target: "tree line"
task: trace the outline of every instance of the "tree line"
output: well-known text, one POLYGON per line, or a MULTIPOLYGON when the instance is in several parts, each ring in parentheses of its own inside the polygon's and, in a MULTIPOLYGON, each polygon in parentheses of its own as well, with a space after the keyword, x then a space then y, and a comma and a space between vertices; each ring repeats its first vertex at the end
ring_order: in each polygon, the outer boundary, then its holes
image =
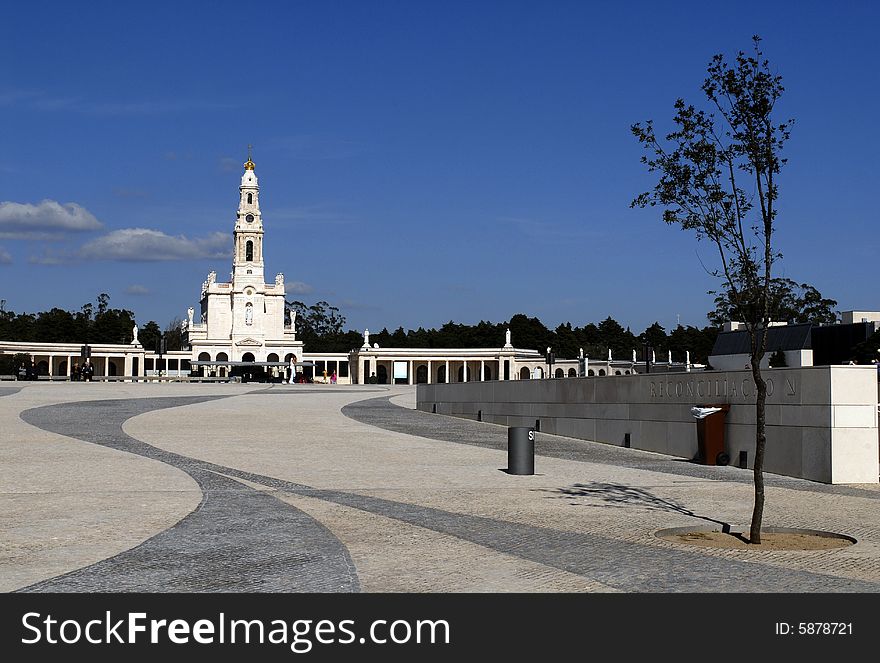
MULTIPOLYGON (((105 292, 97 296, 95 303, 86 303, 78 310, 70 311, 55 307, 49 310, 35 313, 17 312, 6 310, 5 300, 0 300, 0 341, 94 344, 130 344, 133 339, 133 331, 136 319, 133 311, 127 309, 111 308, 109 304, 110 296, 105 292)), ((150 321, 138 329, 138 340, 147 350, 156 351, 159 347, 159 338, 165 338, 167 350, 183 350, 183 337, 180 318, 175 318, 162 330, 156 321, 150 321)))
MULTIPOLYGON (((482 321, 473 325, 458 323, 451 320, 439 328, 397 329, 392 332, 386 328, 370 334, 370 344, 378 343, 380 347, 431 348, 500 348, 509 327, 514 347, 544 351, 549 346, 558 358, 578 358, 581 348, 588 357, 605 358, 610 348, 613 358, 629 359, 635 349, 638 361, 644 361, 646 351, 653 351, 659 361, 666 360, 671 350, 674 361, 683 361, 687 351, 693 363, 706 363, 724 322, 740 319, 727 291, 708 293, 715 295, 715 309, 707 313, 709 325, 702 327, 677 325, 670 332, 656 321, 638 335, 609 316, 600 322, 575 327, 568 321, 551 330, 537 318, 520 313, 503 322, 482 321)), ((309 306, 300 301, 288 301, 288 312, 295 312, 295 322, 298 338, 304 342, 306 350, 316 352, 347 352, 363 345, 363 333, 353 330, 343 331, 346 319, 336 307, 323 300, 309 306)), ((836 300, 824 297, 813 285, 779 277, 771 280, 769 307, 771 320, 792 323, 832 324, 840 319, 836 300)))
POLYGON ((89 344, 98 343, 126 344, 131 342, 134 323, 134 312, 124 309, 109 308, 109 295, 102 293, 96 299, 96 304, 86 303, 77 311, 68 311, 57 307, 46 311, 35 313, 17 313, 5 310, 5 301, 0 302, 0 339, 7 341, 71 343, 89 344))
MULTIPOLYGON (((607 357, 609 348, 615 358, 631 358, 633 349, 642 361, 646 344, 653 348, 658 358, 665 358, 671 349, 675 360, 684 360, 686 350, 694 362, 706 362, 719 330, 710 326, 702 328, 679 325, 669 333, 657 321, 638 335, 609 316, 601 322, 574 327, 569 321, 551 329, 536 317, 518 313, 505 322, 482 321, 472 325, 449 321, 438 329, 421 327, 407 330, 400 326, 393 332, 386 328, 370 334, 370 345, 376 343, 381 347, 430 348, 493 348, 502 346, 509 327, 514 347, 544 351, 549 346, 558 358, 577 358, 582 350, 589 357, 607 357)), ((347 352, 363 345, 363 333, 355 330, 343 331, 346 319, 337 308, 324 301, 309 306, 295 300, 287 305, 296 312, 295 321, 298 336, 310 352, 347 352)))
MULTIPOLYGON (((670 332, 656 321, 638 335, 609 316, 600 322, 576 326, 568 321, 551 330, 538 318, 519 313, 502 322, 481 321, 473 325, 448 321, 439 328, 382 330, 370 334, 370 344, 377 343, 382 347, 433 348, 500 348, 509 327, 514 347, 544 351, 550 346, 557 358, 577 358, 582 348, 588 357, 605 358, 610 348, 613 358, 629 359, 635 349, 639 362, 645 359, 646 346, 655 352, 658 361, 665 361, 671 350, 674 361, 684 361, 686 351, 694 363, 706 363, 723 322, 737 318, 724 292, 715 297, 715 309, 706 314, 710 324, 703 327, 677 325, 670 332)), ((5 302, 0 299, 0 339, 8 341, 129 344, 133 339, 134 313, 126 309, 110 308, 108 294, 101 293, 94 304, 86 303, 76 312, 58 308, 36 313, 16 313, 5 309, 5 302)), ((287 301, 288 323, 293 316, 298 338, 309 352, 347 352, 363 345, 362 331, 344 330, 346 319, 338 308, 323 300, 309 306, 300 301, 287 301)), ((791 322, 834 323, 839 317, 836 301, 822 296, 813 286, 777 277, 772 283, 772 320, 791 322)), ((146 350, 158 352, 160 338, 165 342, 164 351, 185 349, 185 341, 180 317, 170 320, 163 330, 153 319, 139 328, 138 340, 146 350)))

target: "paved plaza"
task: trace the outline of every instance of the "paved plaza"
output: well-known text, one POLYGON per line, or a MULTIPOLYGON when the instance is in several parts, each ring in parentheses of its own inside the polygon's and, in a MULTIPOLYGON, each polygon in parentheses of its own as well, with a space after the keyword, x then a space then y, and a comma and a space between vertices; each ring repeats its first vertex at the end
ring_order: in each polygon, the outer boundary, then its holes
POLYGON ((724 524, 747 529, 752 510, 752 472, 734 467, 705 467, 683 459, 538 433, 535 476, 507 475, 506 427, 415 411, 415 387, 238 384, 0 383, 0 592, 66 592, 880 592, 880 487, 873 485, 832 486, 767 474, 766 526, 807 528, 846 534, 858 540, 855 546, 821 551, 716 550, 663 541, 654 535, 659 529, 724 524))

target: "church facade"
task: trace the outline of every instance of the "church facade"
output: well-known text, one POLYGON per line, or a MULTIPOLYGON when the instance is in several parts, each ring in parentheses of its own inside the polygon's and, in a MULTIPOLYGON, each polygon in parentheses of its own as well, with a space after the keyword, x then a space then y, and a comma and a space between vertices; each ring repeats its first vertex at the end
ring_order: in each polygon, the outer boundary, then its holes
POLYGON ((262 364, 271 369, 273 364, 289 364, 303 361, 303 344, 296 337, 294 321, 286 316, 284 275, 278 273, 272 282, 266 283, 263 256, 264 231, 259 201, 259 186, 254 163, 249 156, 239 188, 239 201, 233 232, 233 263, 229 282, 217 281, 216 271, 210 272, 201 287, 199 318, 195 321, 193 308, 187 309, 186 338, 191 350, 191 366, 205 368, 214 365, 223 372, 222 366, 234 366, 247 363, 262 364))

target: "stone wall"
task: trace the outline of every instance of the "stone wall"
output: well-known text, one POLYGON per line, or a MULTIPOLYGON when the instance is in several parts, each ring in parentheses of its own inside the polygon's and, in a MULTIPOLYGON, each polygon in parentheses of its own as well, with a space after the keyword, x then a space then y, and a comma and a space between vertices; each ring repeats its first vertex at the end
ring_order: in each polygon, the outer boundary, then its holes
MULTIPOLYGON (((748 468, 753 466, 755 443, 755 388, 750 371, 743 370, 580 378, 417 385, 417 406, 419 410, 486 421, 507 426, 537 426, 543 432, 623 446, 628 435, 630 447, 693 459, 697 451, 696 423, 689 409, 695 405, 730 404, 726 429, 726 448, 734 465, 739 461, 740 451, 746 451, 748 468)), ((824 366, 765 370, 768 387, 765 471, 829 483, 878 483, 878 374, 873 366, 824 366)))

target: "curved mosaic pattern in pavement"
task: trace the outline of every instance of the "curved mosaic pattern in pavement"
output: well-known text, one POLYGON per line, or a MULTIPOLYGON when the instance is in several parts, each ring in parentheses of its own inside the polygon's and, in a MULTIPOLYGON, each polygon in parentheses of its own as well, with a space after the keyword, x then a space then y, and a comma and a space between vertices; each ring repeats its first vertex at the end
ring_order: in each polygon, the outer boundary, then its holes
MULTIPOLYGON (((301 484, 221 466, 160 450, 123 434, 120 426, 129 417, 158 408, 197 403, 211 397, 103 401, 47 406, 26 411, 22 416, 29 423, 74 437, 154 458, 184 470, 198 481, 206 495, 202 507, 173 527, 136 548, 81 570, 28 587, 24 591, 265 591, 358 591, 358 580, 346 550, 322 525, 266 493, 247 488, 230 476, 273 489, 320 499, 425 528, 499 552, 578 574, 626 592, 880 592, 880 584, 705 555, 698 552, 630 543, 598 535, 567 531, 454 512, 338 490, 317 490, 301 484)), ((394 406, 382 397, 348 405, 344 410, 400 429, 408 426, 410 410, 394 406)), ((425 437, 452 434, 443 420, 443 431, 425 437)), ((426 434, 432 430, 423 419, 418 424, 426 434)), ((425 414, 437 428, 437 419, 425 414)), ((478 429, 498 428, 475 424, 478 429)))
MULTIPOLYGON (((378 397, 349 404, 342 409, 343 414, 359 422, 397 432, 432 439, 507 451, 507 427, 446 415, 429 413, 399 406, 390 402, 390 397, 378 397)), ((536 441, 536 456, 545 456, 569 460, 604 464, 704 479, 712 479, 749 484, 753 484, 753 472, 732 466, 709 466, 690 462, 685 459, 560 436, 538 433, 536 441)), ((801 479, 765 473, 765 486, 820 493, 829 493, 869 499, 880 499, 880 491, 866 490, 851 486, 828 485, 801 479)))
POLYGON ((359 582, 347 550, 325 527, 301 511, 274 498, 271 494, 251 488, 222 475, 226 469, 159 449, 125 435, 121 425, 131 417, 149 411, 207 401, 218 397, 180 397, 174 398, 76 402, 39 407, 22 412, 21 418, 34 426, 74 438, 158 460, 183 470, 197 481, 204 495, 199 508, 172 527, 130 550, 87 567, 31 586, 19 591, 62 592, 358 592, 359 582))

